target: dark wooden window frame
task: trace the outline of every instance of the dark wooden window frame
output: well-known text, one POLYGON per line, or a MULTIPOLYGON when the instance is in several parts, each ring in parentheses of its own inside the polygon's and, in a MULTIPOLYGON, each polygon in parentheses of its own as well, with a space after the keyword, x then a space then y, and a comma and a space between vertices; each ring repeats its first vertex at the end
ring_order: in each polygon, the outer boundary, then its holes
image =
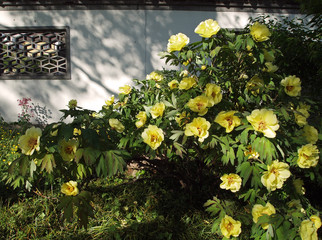
POLYGON ((0 27, 0 79, 57 79, 66 80, 71 79, 70 58, 70 31, 68 26, 63 27, 0 27))

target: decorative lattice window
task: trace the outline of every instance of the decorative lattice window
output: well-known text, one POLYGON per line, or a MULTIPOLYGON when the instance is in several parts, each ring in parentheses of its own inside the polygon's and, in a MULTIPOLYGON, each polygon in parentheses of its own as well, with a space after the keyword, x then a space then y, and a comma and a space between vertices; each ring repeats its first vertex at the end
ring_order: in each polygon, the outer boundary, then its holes
POLYGON ((69 30, 66 26, 65 28, 14 28, 0 29, 0 79, 70 79, 69 42, 69 30))

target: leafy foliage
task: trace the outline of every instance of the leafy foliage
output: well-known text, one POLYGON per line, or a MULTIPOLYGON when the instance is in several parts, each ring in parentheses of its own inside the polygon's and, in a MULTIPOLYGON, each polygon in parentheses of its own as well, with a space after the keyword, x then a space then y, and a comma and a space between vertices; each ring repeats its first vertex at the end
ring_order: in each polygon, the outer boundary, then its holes
MULTIPOLYGON (((303 189, 312 185, 321 187, 321 170, 319 146, 321 137, 315 127, 321 128, 307 116, 315 114, 318 109, 317 104, 304 89, 310 82, 305 72, 299 79, 295 70, 279 59, 283 49, 276 46, 275 37, 265 25, 258 22, 238 33, 221 28, 210 37, 187 45, 187 37, 175 36, 169 44, 176 44, 173 51, 162 53, 167 64, 176 66, 178 70, 155 71, 142 80, 134 79, 134 87, 126 86, 120 89, 118 100, 111 99, 97 112, 79 107, 76 100, 71 100, 60 122, 48 125, 43 129, 41 137, 27 134, 21 140, 21 148, 30 155, 23 154, 10 165, 7 181, 14 187, 24 185, 31 190, 43 178, 52 183, 59 179, 63 182, 78 181, 80 188, 85 190, 91 179, 110 177, 123 172, 127 164, 134 162, 157 175, 174 179, 202 205, 205 201, 206 210, 214 217, 212 231, 214 235, 227 238, 232 236, 244 239, 271 239, 285 234, 290 239, 299 239, 298 229, 304 220, 319 214, 318 206, 313 205, 304 194, 303 189), (232 180, 224 174, 240 174, 232 180), (271 212, 257 210, 268 206, 271 212), (228 225, 222 221, 234 217, 228 225), (66 123, 65 118, 72 118, 71 122, 66 123)), ((93 216, 92 199, 88 191, 79 191, 74 184, 64 190, 65 194, 60 200, 59 208, 64 211, 63 219, 72 220, 76 210, 80 226, 88 227, 88 217, 93 216)))

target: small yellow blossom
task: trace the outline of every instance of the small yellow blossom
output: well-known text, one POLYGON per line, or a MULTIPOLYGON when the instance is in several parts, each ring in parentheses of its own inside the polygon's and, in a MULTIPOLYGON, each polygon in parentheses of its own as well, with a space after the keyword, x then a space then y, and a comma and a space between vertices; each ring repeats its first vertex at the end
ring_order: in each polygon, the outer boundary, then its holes
POLYGON ((293 76, 289 76, 281 80, 281 85, 284 86, 284 90, 286 94, 293 97, 298 96, 300 95, 301 91, 301 83, 300 78, 299 78, 294 75, 293 76))
POLYGON ((175 35, 172 35, 168 41, 167 50, 168 52, 179 51, 188 44, 189 44, 190 39, 184 34, 183 33, 179 33, 175 35))
POLYGON ((247 145, 247 149, 248 150, 244 151, 244 155, 247 157, 248 155, 248 159, 258 159, 260 155, 259 154, 259 153, 254 150, 250 144, 248 147, 247 145))
POLYGON ((264 186, 270 191, 274 191, 281 188, 286 180, 290 177, 291 173, 289 170, 289 165, 286 163, 275 160, 272 164, 267 166, 267 171, 264 172, 262 178, 261 176, 261 181, 264 186))
POLYGON ((156 103, 151 109, 150 112, 153 119, 154 119, 158 117, 162 117, 165 109, 165 104, 161 102, 160 103, 156 103))
POLYGON ((145 125, 147 118, 146 112, 142 111, 140 111, 136 116, 137 119, 139 119, 139 121, 135 122, 136 127, 139 128, 140 128, 145 125))
POLYGON ((308 143, 315 144, 318 140, 318 130, 314 127, 309 125, 305 125, 303 129, 303 135, 308 143))
POLYGON ((222 218, 220 225, 220 229, 223 236, 229 239, 231 236, 236 237, 237 237, 240 235, 241 231, 241 222, 239 221, 234 220, 233 218, 227 215, 225 215, 224 218, 222 218))
POLYGON ((109 120, 109 125, 110 125, 112 129, 116 130, 118 133, 122 133, 123 132, 125 128, 123 124, 117 119, 112 118, 110 119, 109 120))
POLYGON ((194 32, 198 34, 202 37, 206 38, 210 38, 212 36, 217 34, 220 29, 220 27, 217 21, 212 20, 214 19, 209 19, 204 21, 203 21, 195 28, 194 32))
POLYGON ((67 161, 71 161, 74 159, 76 151, 78 147, 79 142, 75 139, 71 139, 67 141, 64 139, 63 139, 58 142, 58 150, 60 154, 63 159, 63 160, 67 161))
MULTIPOLYGON (((252 212, 253 220, 256 224, 258 221, 258 219, 260 216, 267 215, 269 216, 276 213, 275 207, 271 204, 268 201, 265 206, 264 206, 260 204, 255 204, 253 207, 252 212)), ((263 223, 261 225, 263 229, 268 229, 269 225, 268 223, 263 223)))
POLYGON ((142 136, 144 142, 150 146, 153 150, 157 149, 161 144, 164 139, 164 135, 162 129, 161 129, 154 125, 149 125, 143 132, 141 136, 142 136))
POLYGON ((252 37, 256 42, 260 42, 267 41, 271 35, 270 31, 269 30, 266 25, 262 24, 258 23, 260 22, 255 22, 250 28, 250 33, 252 37))
POLYGON ((171 90, 178 88, 179 84, 180 83, 176 80, 173 80, 169 82, 168 85, 171 90))
POLYGON ((322 224, 321 225, 321 221, 320 217, 319 217, 315 215, 311 215, 310 219, 313 223, 314 221, 314 227, 315 225, 316 229, 319 229, 320 228, 322 224))
POLYGON ((197 77, 193 76, 189 77, 185 77, 180 81, 179 86, 178 86, 180 90, 187 90, 195 86, 196 86, 197 82, 197 77))
POLYGON ((203 142, 205 138, 206 138, 209 136, 209 132, 208 131, 211 125, 210 124, 206 119, 201 117, 196 117, 198 118, 194 118, 192 122, 187 124, 186 123, 185 135, 188 136, 195 136, 199 138, 198 140, 199 142, 203 142))
POLYGON ((309 114, 310 106, 303 103, 300 103, 300 104, 296 109, 294 112, 295 120, 297 124, 301 127, 305 126, 307 123, 307 118, 311 115, 309 114))
POLYGON ((232 174, 225 174, 220 178, 222 181, 221 185, 220 183, 220 188, 223 189, 230 190, 231 192, 235 192, 239 191, 242 183, 242 180, 240 176, 236 174, 230 173, 232 174))
POLYGON ((232 111, 224 112, 226 111, 221 111, 216 117, 214 121, 223 127, 226 128, 226 133, 230 133, 233 129, 241 124, 241 120, 236 116, 234 114, 238 111, 232 111))
POLYGON ((42 136, 42 132, 40 128, 32 127, 28 129, 27 129, 24 136, 23 134, 18 141, 19 148, 21 149, 23 154, 28 155, 32 155, 36 149, 37 152, 38 151, 40 150, 40 137, 42 136))
POLYGON ((120 93, 126 95, 128 95, 131 91, 132 90, 131 86, 127 85, 123 85, 125 86, 119 88, 120 93))
POLYGON ((114 103, 115 98, 113 94, 110 98, 105 101, 106 106, 109 106, 114 104, 114 103))
POLYGON ((73 99, 69 101, 68 106, 70 109, 75 109, 77 106, 77 100, 73 99))
POLYGON ((193 99, 190 99, 187 105, 192 111, 197 112, 199 116, 202 116, 206 114, 208 110, 207 105, 208 107, 209 98, 206 96, 200 95, 193 99))
POLYGON ((314 167, 318 164, 319 156, 319 151, 316 145, 311 144, 307 144, 303 146, 298 150, 298 158, 297 163, 300 168, 307 168, 314 167))
POLYGON ((252 111, 251 115, 250 115, 246 117, 253 127, 255 131, 261 132, 263 133, 265 137, 271 138, 275 138, 276 134, 276 132, 279 128, 279 126, 277 118, 273 111, 265 109, 257 109, 252 111))
POLYGON ((217 84, 208 83, 206 86, 205 90, 205 94, 209 99, 209 103, 208 107, 210 107, 214 106, 214 105, 219 103, 222 99, 222 95, 220 86, 216 85, 217 84))
POLYGON ((208 67, 206 65, 202 65, 201 68, 201 70, 204 70, 208 67))
POLYGON ((146 76, 146 79, 149 80, 153 80, 157 82, 159 82, 163 80, 163 75, 157 71, 154 71, 152 72, 146 76))
POLYGON ((61 192, 66 195, 69 196, 75 196, 79 194, 79 191, 77 187, 77 182, 75 181, 70 181, 66 183, 64 183, 61 187, 61 192))
POLYGON ((300 231, 300 236, 302 240, 318 240, 317 229, 315 226, 314 222, 308 219, 304 220, 301 223, 299 231, 300 231))

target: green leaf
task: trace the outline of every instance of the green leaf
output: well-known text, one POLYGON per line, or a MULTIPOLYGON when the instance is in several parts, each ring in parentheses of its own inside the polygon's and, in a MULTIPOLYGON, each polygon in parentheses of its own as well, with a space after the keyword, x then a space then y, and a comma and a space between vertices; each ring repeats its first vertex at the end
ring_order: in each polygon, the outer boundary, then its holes
POLYGON ((240 176, 243 180, 243 185, 244 187, 249 178, 252 172, 252 168, 253 169, 251 165, 247 160, 246 162, 244 162, 236 168, 237 173, 240 173, 240 176))
POLYGON ((218 55, 218 54, 221 49, 220 45, 219 47, 218 45, 215 49, 210 52, 210 57, 213 58, 218 55))
POLYGON ((78 148, 75 154, 75 162, 78 163, 82 157, 84 152, 84 149, 82 148, 78 148))
POLYGON ((41 170, 42 172, 45 168, 46 169, 47 173, 51 173, 52 172, 54 167, 56 167, 54 156, 53 154, 46 154, 44 158, 42 160, 41 166, 41 170))
POLYGON ((179 137, 183 135, 184 133, 184 131, 178 130, 174 130, 170 132, 173 133, 169 138, 174 141, 176 141, 174 142, 178 141, 179 137))
POLYGON ((183 153, 186 154, 186 152, 182 145, 177 142, 174 142, 173 145, 176 150, 176 154, 180 156, 182 159, 183 157, 183 153))
POLYGON ((20 174, 23 176, 25 176, 29 167, 29 163, 30 161, 28 157, 27 156, 23 156, 25 157, 21 158, 19 164, 20 164, 19 168, 20 166, 20 174))
POLYGON ((94 149, 90 147, 89 148, 85 148, 83 154, 85 163, 89 166, 93 164, 99 156, 101 152, 98 150, 94 149))
POLYGON ((36 171, 36 167, 37 169, 35 162, 32 160, 31 159, 30 166, 30 177, 33 178, 33 172, 36 171))

